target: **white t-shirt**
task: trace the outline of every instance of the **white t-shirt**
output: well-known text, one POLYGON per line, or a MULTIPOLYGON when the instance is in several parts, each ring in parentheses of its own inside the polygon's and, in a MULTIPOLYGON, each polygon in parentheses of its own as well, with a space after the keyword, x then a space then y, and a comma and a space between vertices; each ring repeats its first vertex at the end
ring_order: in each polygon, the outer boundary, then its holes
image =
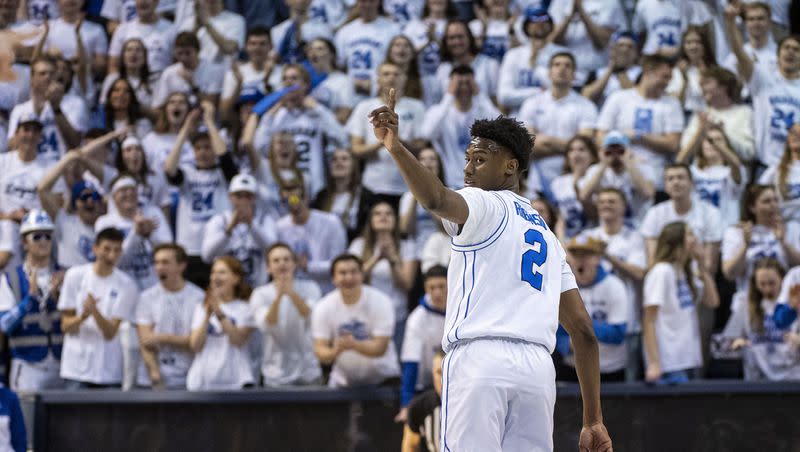
MULTIPOLYGON (((396 286, 393 279, 391 265, 387 259, 381 259, 373 267, 369 277, 370 285, 379 290, 390 298, 395 309, 395 319, 398 321, 404 320, 408 314, 408 292, 396 286)), ((399 242, 398 253, 402 262, 410 261, 415 259, 415 250, 413 241, 403 240, 399 242)), ((358 237, 349 245, 348 252, 357 256, 362 256, 364 250, 365 244, 363 237, 358 237)))
MULTIPOLYGON (((164 69, 154 89, 152 108, 156 108, 165 104, 171 94, 178 92, 192 95, 192 88, 186 80, 180 75, 183 68, 182 63, 175 63, 164 69)), ((199 93, 212 95, 221 93, 225 67, 217 64, 211 63, 205 60, 200 60, 199 64, 193 72, 192 79, 194 86, 198 88, 199 93)))
MULTIPOLYGON (((598 276, 599 281, 595 281, 589 286, 580 287, 581 296, 590 318, 594 321, 611 325, 626 324, 629 317, 628 309, 630 303, 627 299, 627 293, 624 283, 616 275, 604 273, 598 276)), ((627 343, 613 344, 599 342, 600 371, 604 373, 615 372, 625 368, 627 361, 627 343)), ((575 358, 572 354, 565 357, 565 361, 570 365, 575 366, 575 358)))
MULTIPOLYGON (((613 235, 607 233, 602 226, 586 230, 582 233, 580 237, 590 237, 606 242, 606 253, 623 262, 643 268, 647 268, 647 257, 644 239, 638 231, 627 226, 623 226, 621 230, 613 235)), ((625 290, 629 304, 628 308, 627 333, 637 333, 641 331, 641 282, 628 277, 620 272, 615 272, 613 267, 609 261, 604 259, 602 263, 605 270, 614 274, 625 284, 625 290)))
MULTIPOLYGON (((406 185, 389 151, 382 146, 375 155, 365 160, 362 181, 362 185, 377 194, 400 195, 407 190, 406 185)), ((421 137, 421 130, 425 115, 425 105, 420 101, 412 98, 402 97, 396 103, 395 110, 399 118, 399 137, 406 142, 421 137)), ((371 98, 358 103, 346 124, 346 128, 350 135, 361 138, 368 145, 378 142, 368 118, 370 112, 384 104, 380 98, 371 98)))
POLYGON ((555 178, 551 184, 551 189, 560 217, 565 221, 565 231, 567 238, 574 237, 587 227, 589 220, 585 214, 583 208, 583 204, 578 200, 575 188, 575 179, 573 174, 564 174, 555 178))
POLYGON ((21 261, 22 251, 21 242, 19 234, 19 224, 12 220, 0 220, 0 251, 11 253, 11 257, 6 266, 0 269, 0 271, 12 271, 21 261))
POLYGON ((795 160, 790 163, 786 179, 787 194, 784 194, 779 187, 779 165, 777 164, 768 168, 762 175, 758 182, 761 184, 773 186, 780 199, 780 205, 782 217, 786 220, 800 221, 800 161, 795 160))
POLYGON ((695 164, 691 164, 691 169, 695 193, 699 198, 713 205, 719 209, 723 226, 729 226, 740 222, 740 209, 741 199, 747 178, 746 168, 740 167, 741 182, 737 184, 732 178, 730 167, 722 165, 701 169, 695 164))
POLYGON ((440 265, 445 267, 449 266, 451 256, 450 249, 451 240, 449 235, 443 232, 438 231, 431 235, 424 245, 421 257, 421 270, 423 274, 436 265, 440 265))
POLYGON ((108 51, 110 57, 122 57, 122 50, 125 42, 134 38, 142 40, 147 52, 148 65, 151 73, 159 73, 168 67, 173 62, 173 46, 177 32, 172 23, 162 18, 153 24, 144 24, 137 17, 136 19, 120 24, 114 32, 108 51))
POLYGON ((684 86, 688 84, 685 89, 683 105, 684 110, 691 112, 705 111, 706 105, 700 84, 700 69, 696 66, 691 66, 687 69, 685 78, 677 66, 673 68, 671 81, 666 89, 666 93, 675 97, 679 98, 684 86))
MULTIPOLYGON (((224 39, 233 41, 237 43, 238 49, 242 50, 244 48, 246 33, 246 24, 243 16, 227 10, 222 10, 219 14, 213 17, 209 15, 208 22, 224 39)), ((210 61, 217 63, 224 63, 227 69, 233 60, 233 56, 223 54, 222 50, 218 46, 204 25, 195 33, 200 43, 199 59, 210 61)), ((195 17, 191 17, 182 22, 179 27, 179 31, 185 31, 194 32, 195 28, 195 17)))
MULTIPOLYGON (((569 91, 567 95, 559 99, 554 98, 552 91, 548 90, 534 95, 524 102, 521 107, 517 119, 523 122, 526 126, 531 127, 540 133, 566 140, 570 139, 583 129, 594 129, 598 114, 596 106, 588 99, 573 91, 569 91)), ((538 166, 547 183, 553 179, 562 172, 566 152, 564 148, 564 154, 560 155, 536 159, 533 163, 538 166)))
MULTIPOLYGON (((413 260, 420 260, 424 246, 430 236, 438 230, 438 226, 430 212, 417 202, 413 204, 415 209, 414 215, 415 219, 414 233, 411 238, 414 244, 415 252, 413 260)), ((402 217, 409 213, 415 196, 410 192, 406 192, 401 197, 399 205, 399 217, 402 217)))
POLYGON ((133 219, 122 217, 117 211, 111 211, 97 219, 95 226, 95 233, 111 227, 119 229, 125 236, 121 258, 116 266, 125 272, 136 281, 140 289, 145 289, 157 284, 157 277, 155 273, 153 257, 153 250, 158 244, 172 242, 172 234, 170 227, 160 208, 145 205, 142 209, 142 215, 155 221, 156 227, 147 238, 141 236, 135 231, 133 219))
MULTIPOLYGON (((777 48, 777 44, 770 33, 766 45, 758 49, 754 49, 751 42, 744 43, 743 48, 745 52, 750 58, 754 65, 759 67, 766 71, 778 72, 777 48)), ((738 61, 735 54, 731 53, 722 61, 721 66, 729 70, 735 74, 738 73, 738 61)), ((742 98, 749 97, 749 90, 745 85, 742 90, 742 98)))
POLYGON ((42 178, 46 175, 49 169, 48 162, 40 155, 29 162, 22 161, 19 157, 18 151, 0 153, 0 211, 8 213, 19 208, 29 209, 41 207, 37 191, 37 187, 42 178))
MULTIPOLYGON (((134 322, 138 325, 151 326, 154 333, 181 336, 189 336, 191 332, 193 312, 198 306, 202 307, 205 295, 202 290, 190 282, 186 282, 183 288, 176 292, 167 291, 160 283, 142 292, 136 309, 134 322)), ((186 377, 193 359, 191 352, 168 345, 162 345, 158 347, 157 358, 163 383, 168 388, 186 388, 186 377)), ((137 376, 137 385, 144 386, 151 386, 149 375, 142 361, 137 376)))
MULTIPOLYGON (((743 161, 748 161, 753 160, 756 156, 753 138, 753 109, 748 105, 738 104, 724 110, 719 110, 707 106, 704 110, 712 122, 720 122, 726 137, 730 142, 733 149, 743 161)), ((688 122, 686 127, 681 136, 681 148, 687 146, 699 127, 699 120, 697 115, 692 115, 688 122)))
MULTIPOLYGON (((333 40, 333 32, 332 27, 325 23, 317 20, 307 20, 300 26, 300 41, 307 43, 319 38, 325 39, 329 41, 333 40)), ((279 49, 287 37, 287 34, 294 21, 290 18, 274 26, 270 30, 271 41, 275 49, 279 49)), ((295 39, 297 38, 296 31, 295 32, 295 39)))
MULTIPOLYGON (((660 307, 655 322, 656 337, 661 368, 662 372, 671 372, 696 368, 702 366, 702 357, 699 324, 695 303, 699 300, 693 299, 690 287, 684 275, 679 275, 672 264, 661 262, 654 265, 645 277, 644 284, 644 307, 653 306, 660 307)), ((696 293, 701 295, 703 289, 701 284, 695 283, 696 293)))
POLYGON ((138 17, 135 5, 135 0, 104 0, 100 12, 101 16, 111 21, 119 22, 120 24, 129 22, 138 17))
POLYGON ((67 268, 88 263, 94 261, 95 257, 92 248, 94 241, 94 229, 93 225, 88 225, 82 222, 77 214, 67 212, 62 209, 56 214, 55 225, 55 238, 57 245, 58 264, 63 268, 67 268))
MULTIPOLYGON (((604 131, 617 130, 622 132, 631 130, 641 134, 651 134, 658 135, 683 132, 684 123, 684 115, 682 107, 677 99, 670 96, 665 95, 657 99, 649 99, 642 97, 635 87, 613 93, 605 102, 597 120, 597 130, 604 131)), ((652 167, 654 174, 662 175, 664 168, 668 161, 668 157, 638 144, 633 144, 630 149, 647 164, 652 167)), ((656 188, 663 189, 663 181, 660 177, 656 188)))
POLYGON ((686 214, 680 215, 676 212, 672 200, 664 201, 655 205, 648 210, 639 229, 643 236, 647 239, 657 239, 665 226, 673 222, 682 221, 692 228, 693 232, 700 242, 704 244, 718 242, 722 240, 723 227, 719 210, 712 205, 697 198, 692 198, 692 208, 686 214))
MULTIPOLYGON (((310 20, 320 21, 329 25, 333 28, 339 27, 347 17, 348 9, 354 4, 349 0, 312 0, 308 10, 308 16, 310 20)), ((277 45, 275 42, 273 45, 277 45)))
MULTIPOLYGON (((339 290, 335 290, 322 298, 312 311, 311 329, 314 340, 324 340, 333 342, 340 335, 351 334, 355 340, 363 341, 379 337, 392 338, 394 333, 395 321, 392 303, 386 295, 374 288, 364 285, 361 289, 361 298, 352 305, 345 304, 339 290)), ((394 342, 389 339, 386 352, 380 357, 368 357, 351 350, 344 351, 335 360, 329 379, 329 387, 343 387, 378 384, 388 378, 399 376, 400 371, 394 342)))
MULTIPOLYGON (((274 283, 255 289, 250 298, 250 304, 255 316, 255 323, 263 336, 263 354, 261 372, 266 386, 275 386, 313 383, 322 377, 320 365, 314 353, 313 343, 311 335, 311 315, 302 317, 288 295, 282 295, 278 309, 278 319, 275 325, 266 324, 266 316, 275 299, 277 293, 274 283)), ((293 288, 309 308, 313 309, 321 296, 319 286, 312 281, 294 279, 293 288)))
POLYGON ((346 72, 352 80, 371 80, 375 82, 377 76, 376 71, 378 67, 384 60, 391 39, 400 33, 399 26, 385 17, 380 16, 373 21, 368 23, 358 18, 341 27, 336 33, 334 39, 337 57, 337 63, 339 67, 347 68, 346 72))
MULTIPOLYGON (((154 131, 147 134, 142 141, 142 146, 144 150, 149 167, 155 171, 163 171, 164 164, 174 144, 177 139, 177 135, 168 133, 162 135, 154 131)), ((191 145, 187 140, 184 144, 181 151, 179 161, 179 165, 195 165, 194 153, 191 145)))
MULTIPOLYGON (((106 339, 92 316, 81 323, 78 334, 65 334, 61 362, 60 376, 67 379, 98 384, 121 384, 123 371, 122 352, 119 335, 115 335, 110 341, 106 339)), ((93 264, 86 264, 68 269, 63 282, 58 304, 58 310, 74 310, 79 317, 83 312, 83 304, 89 294, 96 298, 98 311, 108 320, 129 321, 133 319, 134 311, 138 296, 138 289, 134 281, 120 270, 115 268, 110 276, 104 277, 98 276, 93 269, 93 264)))
POLYGON ((445 324, 445 314, 432 308, 428 303, 427 295, 407 318, 400 359, 402 363, 418 363, 417 381, 415 385, 416 390, 423 390, 432 386, 432 366, 433 358, 440 348, 445 324))
POLYGON ((298 257, 304 255, 308 257, 308 270, 304 272, 298 269, 297 277, 315 280, 324 294, 333 289, 330 276, 330 266, 333 259, 344 252, 347 247, 347 235, 340 219, 335 215, 312 208, 305 224, 296 224, 290 215, 286 215, 276 222, 276 229, 278 240, 288 244, 298 257))
MULTIPOLYGON (((45 158, 48 164, 55 164, 67 150, 66 142, 57 127, 55 115, 49 102, 46 102, 42 110, 37 116, 43 124, 42 135, 38 151, 41 157, 45 158)), ((88 124, 88 111, 85 103, 79 102, 64 102, 71 97, 65 95, 61 104, 62 111, 72 127, 81 132, 85 132, 88 124)), ((10 140, 15 134, 20 118, 36 115, 32 100, 19 104, 17 104, 11 112, 8 127, 8 139, 10 140)))
MULTIPOLYGON (((498 60, 483 54, 477 54, 470 64, 474 72, 474 77, 477 84, 482 95, 494 98, 497 94, 498 85, 499 65, 498 60)), ((439 100, 448 91, 450 76, 453 69, 453 62, 442 61, 439 66, 436 73, 436 78, 439 82, 440 91, 439 100)))
POLYGON ((475 39, 482 43, 481 49, 481 53, 500 62, 506 52, 511 46, 511 36, 508 22, 504 20, 490 19, 485 23, 479 19, 473 19, 468 25, 475 39))
MULTIPOLYGON (((247 344, 238 347, 233 345, 227 335, 223 332, 221 323, 216 316, 212 316, 209 321, 207 336, 201 351, 196 354, 187 375, 186 382, 187 389, 192 391, 205 390, 237 390, 255 382, 249 358, 247 344)), ((246 301, 237 299, 220 305, 221 309, 226 317, 238 328, 256 328, 252 309, 246 301)), ((199 303, 195 308, 192 316, 191 329, 194 330, 202 326, 206 315, 206 307, 199 303)))
MULTIPOLYGON (((723 262, 734 257, 743 247, 747 247, 745 255, 745 272, 736 279, 737 291, 746 291, 755 265, 760 259, 771 258, 781 263, 785 268, 789 268, 789 260, 783 247, 772 230, 762 225, 754 224, 752 230, 752 235, 749 243, 744 243, 744 236, 741 228, 733 226, 726 229, 721 246, 721 258, 723 262)), ((800 249, 800 224, 790 221, 785 224, 785 241, 793 248, 800 249)))
POLYGON ((58 18, 60 16, 60 12, 57 0, 29 0, 26 2, 27 6, 27 16, 29 21, 36 26, 43 24, 46 20, 58 18))
POLYGON ((200 256, 202 247, 203 233, 206 223, 215 215, 229 209, 228 184, 222 170, 217 167, 209 169, 198 169, 193 164, 179 167, 183 175, 183 182, 179 187, 179 199, 176 216, 176 242, 183 247, 189 256, 200 256))
POLYGON ((508 50, 503 58, 499 71, 499 79, 497 87, 497 99, 500 104, 511 109, 511 115, 515 116, 519 108, 525 100, 549 87, 550 83, 548 72, 549 59, 555 54, 569 49, 560 45, 548 44, 538 51, 535 68, 530 66, 530 57, 532 53, 531 44, 521 46, 517 47, 508 50))
POLYGON ((356 97, 352 81, 342 72, 335 71, 327 74, 325 79, 313 89, 310 95, 324 106, 333 111, 339 108, 343 108, 352 109, 356 103, 356 97))
MULTIPOLYGON (((258 90, 262 93, 266 93, 270 90, 265 81, 269 75, 263 70, 259 71, 255 69, 251 62, 248 62, 239 64, 239 69, 242 79, 240 90, 250 89, 254 88, 258 90)), ((238 99, 239 93, 236 92, 236 86, 237 82, 232 70, 227 70, 224 76, 221 94, 221 99, 228 99, 233 98, 238 104, 238 99)))
MULTIPOLYGON (((606 84, 602 94, 599 99, 598 104, 601 108, 606 99, 613 93, 623 89, 620 80, 616 74, 612 74, 609 78, 606 84)), ((628 68, 625 72, 628 80, 635 83, 641 74, 641 66, 635 65, 628 68)), ((602 79, 608 71, 606 67, 595 72, 595 76, 594 80, 602 79)))
POLYGON ((443 349, 448 352, 457 341, 489 337, 502 338, 540 344, 550 351, 554 350, 561 293, 577 288, 572 271, 566 261, 566 254, 554 233, 548 229, 543 219, 530 205, 530 201, 509 191, 486 191, 470 186, 458 191, 469 207, 469 215, 459 232, 459 225, 443 220, 444 230, 453 237, 451 260, 448 271, 448 306, 443 349))
MULTIPOLYGON (((66 59, 73 59, 77 57, 76 24, 68 23, 62 18, 48 20, 49 30, 43 51, 49 51, 55 49, 59 51, 62 57, 66 59)), ((106 55, 108 52, 108 42, 105 31, 99 24, 84 19, 81 24, 80 35, 87 57, 98 55, 106 55)))
POLYGON ((766 165, 774 165, 778 164, 783 153, 788 134, 788 130, 800 115, 800 78, 790 79, 785 78, 779 71, 769 70, 756 66, 748 84, 753 97, 755 142, 759 160, 766 165))
POLYGON ((30 87, 30 67, 25 65, 17 64, 13 64, 12 69, 17 78, 15 81, 0 81, 0 150, 7 150, 7 139, 9 134, 7 117, 17 104, 27 101, 29 99, 30 87))
POLYGON ((421 18, 425 1, 423 0, 383 0, 382 2, 384 11, 398 24, 404 25, 412 20, 421 18))
MULTIPOLYGON (((599 50, 594 45, 585 25, 580 16, 576 15, 571 18, 564 35, 565 44, 576 59, 577 66, 576 81, 581 84, 586 80, 585 76, 592 71, 599 69, 607 65, 608 61, 607 47, 599 50)), ((620 24, 626 22, 619 19, 625 16, 620 0, 589 0, 581 3, 583 8, 596 26, 606 28, 616 29, 620 28, 620 24)), ((563 22, 573 11, 573 0, 554 0, 548 8, 555 24, 563 22)), ((627 28, 624 24, 621 28, 627 28)))
MULTIPOLYGON (((634 190, 634 185, 630 174, 627 170, 620 174, 616 173, 612 168, 606 168, 604 171, 597 189, 610 187, 619 189, 624 193, 627 202, 628 212, 626 212, 629 221, 634 224, 639 224, 648 210, 652 205, 653 199, 645 196, 639 192, 634 190)), ((577 185, 579 189, 583 189, 596 174, 602 168, 600 164, 593 164, 587 170, 584 176, 578 181, 577 185)), ((655 185, 658 178, 653 172, 652 167, 639 163, 638 168, 643 177, 655 185)))
POLYGON ((687 0, 639 0, 636 4, 634 16, 632 20, 632 31, 639 33, 645 32, 647 36, 641 53, 647 55, 658 53, 659 49, 680 47, 683 30, 688 26, 688 19, 686 6, 687 0))
POLYGON ((454 96, 448 93, 444 97, 441 102, 429 108, 425 115, 421 125, 420 133, 427 139, 433 142, 434 147, 441 157, 446 183, 451 188, 463 188, 463 170, 466 150, 471 140, 470 128, 476 119, 492 119, 498 117, 500 113, 486 96, 480 95, 473 97, 471 109, 465 112, 460 111, 456 106, 454 96))
POLYGON ((239 260, 243 267, 248 284, 255 286, 266 284, 267 276, 265 270, 265 251, 275 241, 276 231, 275 222, 267 215, 257 212, 251 225, 240 223, 233 228, 230 235, 226 234, 225 230, 231 219, 233 213, 230 209, 215 215, 207 222, 203 231, 202 247, 201 252, 203 260, 210 264, 217 256, 230 255, 239 260))
MULTIPOLYGON (((305 177, 311 184, 312 191, 308 194, 312 198, 325 187, 325 178, 327 162, 327 152, 332 148, 349 148, 349 136, 332 112, 323 106, 319 105, 311 109, 295 109, 281 108, 273 114, 266 114, 261 118, 254 142, 256 149, 269 149, 271 138, 274 133, 281 131, 290 133, 293 137, 297 153, 297 167, 303 171, 305 177)), ((368 119, 364 116, 365 123, 368 119)))

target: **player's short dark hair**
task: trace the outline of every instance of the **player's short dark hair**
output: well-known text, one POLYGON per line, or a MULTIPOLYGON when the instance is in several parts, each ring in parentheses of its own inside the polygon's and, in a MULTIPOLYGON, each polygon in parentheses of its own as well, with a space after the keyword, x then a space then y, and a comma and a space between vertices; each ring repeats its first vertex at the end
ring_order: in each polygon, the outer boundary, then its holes
POLYGON ((576 69, 576 60, 573 54, 570 52, 562 51, 564 52, 558 52, 552 55, 548 63, 548 67, 552 66, 552 65, 556 58, 563 57, 567 58, 571 61, 573 69, 573 70, 576 69))
POLYGON ((790 40, 794 41, 798 44, 800 45, 800 34, 789 34, 781 39, 778 43, 778 44, 777 48, 779 53, 785 43, 790 40))
POLYGON ((450 77, 454 76, 455 75, 474 75, 474 71, 471 66, 462 64, 456 66, 452 69, 450 73, 450 77))
POLYGON ((750 11, 760 9, 765 11, 768 19, 772 18, 771 17, 771 6, 767 3, 758 1, 760 2, 754 2, 746 3, 742 4, 742 18, 746 20, 747 13, 750 11))
POLYGON ((332 41, 323 37, 318 37, 313 39, 309 42, 311 43, 315 41, 319 41, 325 44, 328 49, 331 53, 333 57, 333 61, 336 61, 336 57, 337 53, 336 48, 332 41))
POLYGON ((120 243, 124 241, 124 235, 122 231, 116 228, 111 227, 103 229, 97 233, 94 241, 95 245, 99 245, 102 241, 107 241, 120 243))
POLYGON ((687 174, 689 178, 689 179, 693 181, 693 177, 691 169, 689 165, 684 163, 671 163, 666 166, 664 170, 664 176, 666 176, 666 172, 669 170, 674 169, 680 169, 684 170, 687 174))
POLYGON ((649 72, 657 69, 665 65, 671 68, 674 66, 674 61, 669 58, 659 54, 653 54, 651 55, 646 55, 641 58, 641 68, 643 73, 649 72))
POLYGON ((439 265, 434 265, 425 272, 424 277, 424 282, 431 278, 442 277, 447 279, 447 273, 448 271, 446 267, 439 265))
POLYGON ((293 250, 287 243, 283 242, 275 242, 266 249, 265 256, 268 259, 269 256, 274 250, 282 248, 288 250, 293 260, 296 260, 296 256, 293 250))
POLYGON ((266 37, 269 42, 271 42, 270 30, 266 27, 261 25, 257 25, 248 29, 247 34, 247 38, 250 38, 252 36, 262 36, 266 37))
POLYGON ((168 243, 162 243, 154 247, 153 256, 161 251, 171 251, 175 258, 178 263, 188 263, 188 257, 186 252, 184 248, 176 243, 166 242, 168 243))
POLYGON ((520 173, 527 171, 529 165, 530 157, 536 139, 530 134, 522 123, 513 118, 506 117, 501 115, 494 119, 486 119, 476 120, 471 127, 470 131, 472 138, 482 138, 491 140, 504 147, 518 160, 520 173))
POLYGON ((182 47, 190 47, 194 49, 199 52, 200 48, 200 44, 198 39, 195 34, 187 31, 185 31, 180 33, 176 36, 174 46, 175 48, 182 47))
POLYGON ((331 263, 330 272, 331 276, 333 276, 335 271, 336 266, 340 263, 349 261, 357 264, 359 271, 363 271, 363 263, 361 259, 355 255, 348 253, 338 255, 331 263))

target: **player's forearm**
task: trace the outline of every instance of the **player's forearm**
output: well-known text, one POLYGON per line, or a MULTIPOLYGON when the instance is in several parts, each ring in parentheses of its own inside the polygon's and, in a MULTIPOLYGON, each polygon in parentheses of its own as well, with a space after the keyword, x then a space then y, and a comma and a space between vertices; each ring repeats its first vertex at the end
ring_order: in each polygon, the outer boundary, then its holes
POLYGON ((441 213, 445 199, 447 188, 439 179, 437 175, 425 168, 414 156, 399 140, 396 140, 390 152, 407 185, 415 198, 424 208, 441 217, 450 219, 441 213))
POLYGON ((642 328, 642 337, 645 355, 649 364, 655 364, 660 366, 660 357, 655 329, 655 323, 658 312, 658 306, 649 306, 644 309, 642 328))
POLYGON ((628 277, 637 281, 642 281, 646 274, 646 269, 642 267, 622 261, 622 260, 613 256, 607 255, 604 257, 610 262, 614 269, 620 272, 622 276, 628 277))
POLYGON ((578 376, 583 404, 583 425, 586 426, 603 422, 600 399, 600 380, 598 343, 593 331, 592 325, 588 324, 586 328, 581 328, 578 334, 570 335, 575 354, 576 372, 578 376))
POLYGON ((140 347, 141 356, 153 386, 155 386, 161 383, 161 376, 158 362, 157 351, 147 347, 140 347))
POLYGON ((116 336, 120 322, 119 320, 109 320, 104 317, 97 309, 92 312, 92 317, 93 317, 98 327, 101 331, 104 337, 108 341, 112 340, 116 336))
POLYGON ((65 333, 70 334, 79 334, 80 326, 85 319, 85 317, 79 316, 74 313, 62 313, 61 324, 62 329, 65 333))
POLYGON ((332 347, 326 344, 316 344, 314 350, 317 357, 321 364, 326 365, 332 365, 339 353, 332 347))
POLYGON ((164 334, 159 337, 161 345, 167 345, 172 347, 190 350, 190 336, 172 335, 164 334))
POLYGON ((658 153, 670 156, 678 152, 680 138, 679 134, 664 134, 660 135, 652 134, 646 134, 641 136, 640 143, 644 146, 658 153))
POLYGON ((367 357, 380 357, 384 355, 388 347, 388 340, 383 338, 372 338, 374 339, 360 341, 356 341, 353 347, 353 350, 367 357))

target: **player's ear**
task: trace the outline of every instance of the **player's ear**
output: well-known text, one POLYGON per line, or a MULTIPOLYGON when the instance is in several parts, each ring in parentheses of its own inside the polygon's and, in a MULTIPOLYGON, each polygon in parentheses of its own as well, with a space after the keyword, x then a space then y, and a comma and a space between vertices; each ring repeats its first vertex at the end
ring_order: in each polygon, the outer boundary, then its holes
POLYGON ((512 176, 518 172, 519 165, 519 161, 515 158, 511 158, 506 160, 506 167, 504 173, 508 177, 512 176))

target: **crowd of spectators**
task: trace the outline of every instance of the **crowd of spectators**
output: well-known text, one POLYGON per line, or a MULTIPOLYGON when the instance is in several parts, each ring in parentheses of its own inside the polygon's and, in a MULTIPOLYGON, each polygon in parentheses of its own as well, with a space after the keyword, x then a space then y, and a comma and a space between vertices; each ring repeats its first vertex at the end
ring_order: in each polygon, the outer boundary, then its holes
MULTIPOLYGON (((13 390, 110 387, 137 388, 239 389, 252 386, 400 384, 403 411, 415 393, 431 387, 435 357, 444 331, 450 241, 440 222, 410 195, 390 155, 374 135, 367 115, 396 90, 401 139, 446 186, 459 189, 471 122, 504 114, 516 117, 536 136, 531 167, 519 194, 529 198, 565 246, 601 346, 603 381, 682 382, 711 373, 715 359, 743 359, 745 379, 783 379, 800 377, 800 285, 792 267, 800 265, 800 47, 796 2, 724 0, 313 0, 1 0, 0 5, 0 265, 0 328, 6 340, 4 377, 13 390)), ((561 329, 555 359, 559 380, 576 380, 569 339, 561 329)))

